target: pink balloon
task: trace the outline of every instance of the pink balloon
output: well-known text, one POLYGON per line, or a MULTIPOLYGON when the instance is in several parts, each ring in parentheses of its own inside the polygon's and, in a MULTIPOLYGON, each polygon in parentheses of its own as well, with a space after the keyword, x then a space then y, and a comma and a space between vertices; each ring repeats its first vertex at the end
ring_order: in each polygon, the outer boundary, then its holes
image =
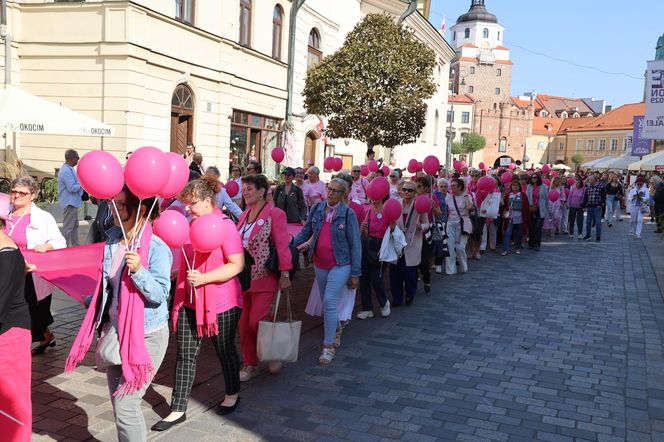
POLYGON ((230 198, 234 198, 238 193, 240 189, 239 190, 239 185, 236 181, 232 180, 230 180, 226 183, 225 187, 226 191, 228 194, 230 198))
POLYGON ((134 195, 142 199, 146 199, 158 195, 167 183, 169 179, 170 171, 170 163, 163 151, 155 147, 149 146, 145 146, 134 151, 127 161, 125 168, 125 178, 127 185, 134 195))
POLYGON ((484 170, 486 169, 486 165, 482 162, 480 162, 478 166, 480 170, 484 170))
POLYGON ((417 163, 417 167, 416 172, 422 171, 423 169, 423 163, 418 161, 417 163))
POLYGON ((83 155, 78 163, 77 174, 79 181, 84 190, 96 198, 101 199, 110 199, 116 196, 122 189, 124 185, 124 176, 122 168, 119 161, 112 155, 105 151, 98 150, 91 151, 83 155))
POLYGON ((569 188, 565 188, 564 191, 566 197, 569 197, 570 192, 571 192, 569 188))
POLYGON ((554 171, 553 170, 550 174, 551 177, 554 177, 558 176, 558 172, 554 171))
POLYGON ((418 163, 416 159, 411 159, 408 164, 407 169, 411 174, 416 172, 417 170, 417 163, 418 163))
POLYGON ((491 192, 495 189, 497 185, 496 180, 488 176, 484 176, 479 179, 477 183, 477 188, 481 190, 483 190, 487 192, 491 192))
POLYGON ((200 217, 193 221, 190 228, 190 237, 192 246, 196 252, 208 253, 220 247, 223 241, 223 220, 219 215, 213 214, 208 214, 200 217))
POLYGON ((462 168, 463 167, 461 162, 457 160, 456 159, 453 163, 453 167, 457 172, 461 172, 462 168))
POLYGON ((168 209, 161 213, 154 223, 154 233, 166 243, 169 247, 178 248, 183 246, 188 241, 190 229, 189 223, 184 215, 180 211, 168 209))
POLYGON ((516 166, 514 163, 510 163, 509 165, 509 169, 512 170, 513 170, 517 167, 516 166))
POLYGON ((273 160, 277 163, 280 163, 284 160, 285 156, 285 152, 283 148, 277 147, 271 151, 271 156, 273 160))
POLYGON ((545 178, 545 179, 542 180, 543 182, 546 186, 550 186, 551 182, 550 179, 545 178))
POLYGON ((337 157, 335 158, 334 159, 335 163, 333 169, 338 172, 338 171, 342 170, 343 166, 343 162, 342 158, 337 157))
POLYGON ((388 176, 390 172, 390 168, 386 165, 383 165, 381 169, 384 175, 384 176, 388 176))
POLYGON ((335 165, 335 161, 334 157, 326 157, 324 161, 324 169, 327 170, 333 170, 335 165))
POLYGON ((377 176, 379 177, 374 178, 366 188, 366 192, 369 199, 374 200, 382 200, 389 195, 390 188, 389 183, 386 177, 377 176))
POLYGON ((513 178, 513 174, 509 172, 504 172, 500 177, 500 179, 503 184, 507 184, 511 182, 513 178))
POLYGON ((429 196, 425 195, 421 195, 416 198, 414 205, 415 203, 415 210, 420 214, 428 212, 428 211, 431 207, 431 200, 429 196))
POLYGON ((567 181, 568 185, 571 186, 575 184, 575 182, 574 178, 568 178, 567 181))
POLYGON ((170 168, 170 174, 167 182, 158 195, 163 198, 170 198, 180 193, 187 183, 189 176, 189 166, 184 158, 179 154, 172 152, 167 152, 165 155, 168 161, 170 168))
POLYGON ((377 172, 378 168, 378 163, 374 160, 369 160, 366 164, 370 172, 377 172))
POLYGON ((402 206, 400 202, 395 199, 391 198, 386 201, 383 207, 383 214, 386 218, 389 223, 397 221, 399 217, 402 213, 402 206))
POLYGON ((560 193, 556 190, 550 190, 548 196, 550 201, 552 202, 556 202, 560 197, 560 193))
POLYGON ((364 164, 360 166, 361 172, 361 176, 365 177, 369 175, 369 170, 367 165, 365 164, 364 164))
POLYGON ((546 174, 547 173, 548 173, 550 169, 548 165, 544 164, 546 165, 543 165, 541 171, 542 169, 542 172, 546 174))
POLYGON ((464 161, 459 162, 461 163, 461 166, 462 168, 467 166, 467 163, 464 161))
POLYGON ((432 155, 428 155, 423 161, 423 168, 425 172, 429 175, 434 175, 439 171, 440 163, 437 157, 432 155))

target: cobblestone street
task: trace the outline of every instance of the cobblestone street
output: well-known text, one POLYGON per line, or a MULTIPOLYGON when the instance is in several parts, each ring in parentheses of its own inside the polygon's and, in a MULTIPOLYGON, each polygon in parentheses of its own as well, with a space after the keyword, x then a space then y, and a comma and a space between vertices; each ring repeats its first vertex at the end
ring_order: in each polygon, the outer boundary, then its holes
MULTIPOLYGON (((262 375, 243 385, 239 410, 225 419, 216 415, 213 408, 223 395, 220 368, 209 343, 203 347, 187 422, 164 433, 151 433, 150 438, 168 441, 199 440, 404 440, 408 441, 459 440, 635 441, 664 439, 664 361, 663 356, 664 304, 656 275, 662 276, 663 249, 651 226, 645 226, 643 241, 627 237, 628 220, 605 229, 601 244, 560 236, 545 240, 541 253, 526 250, 519 256, 488 253, 472 263, 466 275, 435 277, 431 294, 419 292, 412 306, 394 309, 390 319, 353 320, 343 336, 342 345, 330 367, 317 366, 318 348, 322 333, 319 319, 305 319, 299 362, 285 366, 280 375, 262 375)), ((84 313, 82 308, 59 294, 54 302, 55 332, 59 340, 56 349, 34 358, 33 373, 34 431, 36 440, 116 440, 104 374, 92 370, 92 353, 73 375, 63 374, 64 359, 84 313)), ((144 403, 148 427, 167 413, 175 354, 173 338, 169 353, 144 403)), ((298 316, 302 318, 312 272, 300 272, 295 296, 298 316)))

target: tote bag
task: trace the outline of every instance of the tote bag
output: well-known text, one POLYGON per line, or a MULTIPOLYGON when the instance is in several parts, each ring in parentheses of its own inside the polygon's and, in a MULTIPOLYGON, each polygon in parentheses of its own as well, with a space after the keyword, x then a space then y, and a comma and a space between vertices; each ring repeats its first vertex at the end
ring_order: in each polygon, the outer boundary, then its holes
POLYGON ((296 362, 298 358, 299 343, 301 328, 301 321, 293 321, 289 293, 286 291, 286 299, 288 318, 288 322, 277 322, 277 317, 278 309, 282 292, 278 291, 274 309, 273 321, 260 321, 259 324, 257 338, 257 354, 260 361, 267 362, 296 362))

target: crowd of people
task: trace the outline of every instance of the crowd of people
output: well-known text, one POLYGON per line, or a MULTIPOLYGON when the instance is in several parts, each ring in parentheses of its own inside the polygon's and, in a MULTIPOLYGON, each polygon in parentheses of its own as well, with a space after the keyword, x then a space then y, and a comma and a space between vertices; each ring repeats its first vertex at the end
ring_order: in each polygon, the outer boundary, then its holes
MULTIPOLYGON (((622 221, 623 207, 629 212, 629 234, 641 238, 646 217, 657 223, 656 233, 664 228, 664 184, 658 174, 628 178, 618 172, 558 171, 548 167, 524 171, 517 167, 480 170, 461 165, 453 172, 442 168, 432 176, 420 171, 407 177, 396 167, 386 177, 390 190, 384 197, 371 199, 368 185, 384 172, 366 174, 359 165, 337 174, 327 183, 321 180, 319 167, 284 168, 279 182, 269 182, 258 162, 230 167, 231 179, 223 187, 217 167, 204 167, 202 158, 191 145, 184 156, 190 161, 190 181, 176 198, 161 199, 158 211, 179 210, 191 221, 212 213, 221 217, 224 240, 220 248, 198 254, 189 243, 181 251, 170 249, 152 230, 154 199, 140 200, 127 186, 111 200, 96 201, 98 208, 87 242, 105 242, 100 289, 85 300, 88 309, 67 361, 68 370, 76 366, 97 337, 95 352, 97 367, 106 371, 119 440, 146 440, 147 431, 139 403, 166 355, 169 337, 169 320, 178 345, 170 413, 151 428, 162 432, 184 421, 203 337, 211 338, 223 372, 225 397, 215 411, 222 416, 233 412, 240 404, 240 384, 260 373, 259 364, 265 362, 271 374, 282 370, 282 361, 259 361, 257 350, 258 323, 268 317, 276 292, 289 290, 301 252, 304 263, 313 263, 315 278, 306 312, 323 316, 323 336, 319 364, 332 364, 360 290, 361 307, 355 318, 389 317, 393 308, 414 303, 420 282, 425 293, 432 291, 431 271, 451 275, 469 272, 468 260, 480 260, 486 251, 520 255, 525 247, 537 253, 548 236, 562 235, 585 240, 601 241, 603 231, 622 221), (399 214, 393 221, 387 217, 388 199, 398 202, 399 214), (392 259, 385 259, 385 244, 397 244, 401 238, 392 259), (417 203, 422 196, 429 198, 424 210, 417 203), (230 181, 237 183, 238 192, 228 192, 230 181), (174 266, 174 255, 181 253, 183 258, 174 266), (389 274, 389 293, 383 276, 389 274), (239 331, 240 349, 234 343, 239 331)), ((33 204, 39 188, 33 178, 25 175, 13 180, 10 194, 0 201, 0 273, 15 276, 0 280, 0 378, 9 368, 22 367, 11 401, 0 388, 0 403, 11 404, 4 410, 21 422, 30 421, 29 378, 31 356, 28 341, 30 331, 34 356, 56 345, 50 310, 52 286, 40 278, 17 251, 28 249, 40 252, 78 245, 77 212, 84 194, 75 172, 79 154, 68 149, 58 180, 65 220, 62 235, 53 217, 33 204)), ((29 427, 9 424, 0 426, 18 439, 29 440, 29 427)))

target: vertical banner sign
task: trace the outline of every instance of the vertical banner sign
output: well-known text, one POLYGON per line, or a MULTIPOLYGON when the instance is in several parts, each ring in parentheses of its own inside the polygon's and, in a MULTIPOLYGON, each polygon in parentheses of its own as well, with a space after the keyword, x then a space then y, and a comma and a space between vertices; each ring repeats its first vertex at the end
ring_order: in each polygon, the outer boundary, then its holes
POLYGON ((631 154, 633 156, 642 156, 647 155, 651 153, 651 148, 652 140, 643 138, 644 116, 633 116, 633 138, 631 154))
POLYGON ((653 61, 649 61, 646 77, 646 112, 641 137, 647 139, 664 139, 664 60, 657 60, 653 61))

